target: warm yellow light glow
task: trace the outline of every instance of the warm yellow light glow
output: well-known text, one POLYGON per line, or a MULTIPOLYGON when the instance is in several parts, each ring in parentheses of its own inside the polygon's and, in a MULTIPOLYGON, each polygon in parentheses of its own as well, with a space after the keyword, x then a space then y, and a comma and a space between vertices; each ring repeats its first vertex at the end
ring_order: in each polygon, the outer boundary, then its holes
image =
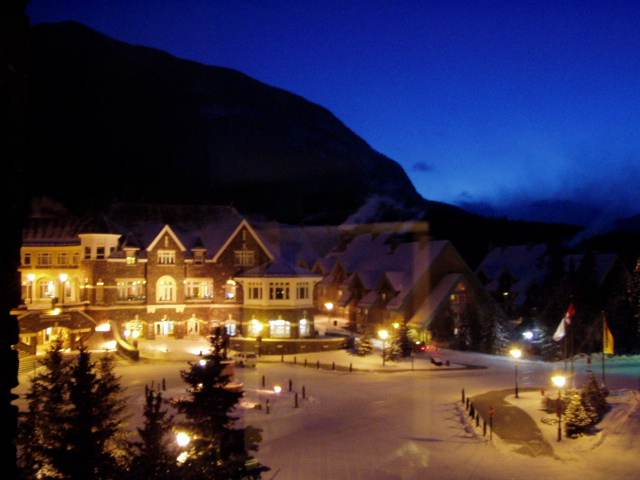
POLYGON ((378 333, 378 337, 382 340, 387 340, 389 337, 389 333, 387 330, 383 329, 376 332, 378 333))
POLYGON ((566 377, 562 375, 554 375, 551 379, 553 384, 558 388, 562 388, 565 386, 566 382, 566 377))
POLYGON ((177 462, 180 464, 182 464, 187 460, 188 456, 188 452, 184 451, 180 453, 177 458, 177 462))
POLYGON ((115 340, 111 340, 111 341, 104 342, 101 347, 105 350, 115 350, 117 345, 117 344, 115 340))
POLYGON ((332 311, 334 307, 334 304, 331 302, 326 302, 324 305, 324 306, 328 311, 332 311))
POLYGON ((522 354, 522 351, 518 348, 512 348, 509 353, 514 359, 518 359, 521 358, 522 354))
MULTIPOLYGON (((95 327, 95 331, 98 332, 109 332, 111 331, 111 327, 110 323, 106 322, 99 324, 95 327)), ((127 335, 128 330, 124 331, 126 337, 127 335)))
POLYGON ((59 280, 63 283, 64 283, 69 279, 68 274, 64 273, 61 273, 59 276, 59 280))
POLYGON ((258 334, 262 331, 264 327, 262 323, 258 320, 256 319, 252 319, 250 328, 252 332, 258 334))
POLYGON ((138 330, 133 330, 131 333, 131 337, 134 339, 136 339, 140 337, 140 331, 138 330))
POLYGON ((28 274, 27 275, 27 280, 30 282, 34 282, 36 277, 35 278, 35 274, 31 273, 30 273, 28 274))
POLYGON ((129 338, 131 334, 131 331, 127 329, 125 329, 123 333, 125 338, 129 338))
POLYGON ((188 433, 181 431, 176 433, 176 442, 179 447, 183 448, 187 446, 188 446, 191 441, 191 437, 188 433))
POLYGON ((53 309, 50 312, 51 315, 56 316, 60 315, 61 311, 61 309, 57 307, 53 309))
POLYGON ((206 366, 207 362, 205 359, 200 359, 202 360, 198 360, 200 361, 198 362, 201 367, 202 367, 206 366))
POLYGON ((274 393, 279 394, 281 393, 282 389, 283 388, 279 385, 276 385, 273 387, 274 393))
POLYGON ((399 322, 396 322, 392 323, 392 325, 394 329, 398 329, 400 328, 400 324, 399 322))

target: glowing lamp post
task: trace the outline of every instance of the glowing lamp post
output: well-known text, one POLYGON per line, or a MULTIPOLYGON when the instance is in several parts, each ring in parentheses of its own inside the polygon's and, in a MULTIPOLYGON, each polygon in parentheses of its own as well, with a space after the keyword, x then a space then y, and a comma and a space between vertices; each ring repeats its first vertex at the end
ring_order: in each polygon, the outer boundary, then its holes
POLYGON ((33 300, 34 294, 35 287, 34 289, 35 277, 36 279, 35 274, 31 273, 29 273, 28 275, 27 273, 28 287, 28 293, 27 298, 28 296, 28 301, 30 304, 33 300))
POLYGON ((522 352, 521 350, 517 348, 512 348, 509 353, 514 360, 515 376, 514 374, 515 382, 515 398, 519 398, 518 377, 518 359, 522 357, 522 352))
POLYGON ((334 308, 334 304, 331 302, 326 302, 324 305, 325 308, 327 312, 328 322, 329 326, 328 324, 329 327, 331 323, 331 312, 332 312, 334 308))
POLYGON ((562 419, 561 390, 566 384, 566 377, 562 375, 556 375, 551 378, 553 384, 557 387, 558 391, 557 409, 558 423, 557 437, 557 441, 561 441, 562 435, 561 425, 562 419))
POLYGON ((276 394, 280 394, 282 391, 282 387, 279 385, 275 385, 273 388, 274 393, 276 394))
POLYGON ((386 347, 386 341, 389 337, 389 333, 387 330, 383 329, 378 331, 378 336, 382 342, 382 365, 385 366, 386 357, 385 353, 386 347))

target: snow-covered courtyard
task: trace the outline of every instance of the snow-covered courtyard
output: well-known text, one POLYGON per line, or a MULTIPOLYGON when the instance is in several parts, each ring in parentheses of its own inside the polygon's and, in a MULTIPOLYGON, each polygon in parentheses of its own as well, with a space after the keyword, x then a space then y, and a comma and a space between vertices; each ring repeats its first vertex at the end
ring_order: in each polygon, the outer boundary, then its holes
MULTIPOLYGON (((277 357, 268 357, 254 369, 236 369, 236 376, 245 386, 245 407, 270 400, 270 411, 241 408, 243 421, 263 429, 263 439, 257 458, 272 469, 263 478, 283 480, 314 479, 411 479, 428 478, 449 479, 634 478, 640 463, 637 456, 640 427, 640 403, 636 392, 640 363, 638 358, 619 359, 608 363, 607 382, 612 391, 613 409, 601 423, 602 431, 593 436, 555 442, 554 427, 539 422, 545 414, 538 411, 540 388, 552 389, 549 378, 559 365, 523 360, 519 364, 521 398, 517 400, 508 392, 503 400, 521 409, 540 430, 546 443, 544 449, 528 449, 496 435, 490 443, 479 431, 470 428, 460 405, 462 387, 472 397, 513 387, 513 363, 509 358, 449 351, 438 353, 439 360, 449 360, 453 369, 436 368, 423 356, 415 360, 415 372, 391 363, 381 372, 380 356, 375 354, 362 360, 342 352, 309 353, 307 369, 303 366, 304 356, 298 355, 293 366, 293 356, 285 356, 285 364, 277 357), (313 362, 320 360, 323 365, 342 364, 350 358, 363 368, 370 364, 372 371, 318 370, 313 362), (289 379, 299 395, 299 408, 294 408, 294 393, 287 392, 289 379), (460 369, 461 364, 487 367, 482 369, 460 369), (275 385, 283 387, 280 394, 272 393, 275 385), (301 398, 304 385, 307 399, 301 398), (262 388, 263 374, 267 385, 262 388)), ((119 362, 117 370, 127 388, 130 413, 129 427, 133 429, 141 416, 144 384, 166 380, 167 397, 179 397, 185 390, 178 371, 186 366, 184 361, 169 357, 164 360, 144 359, 137 363, 119 362)), ((584 361, 576 365, 576 385, 580 385, 587 367, 584 361)), ((503 413, 497 405, 495 422, 505 421, 503 413)), ((599 374, 597 361, 592 367, 599 374)), ((19 390, 25 392, 26 381, 19 390)))

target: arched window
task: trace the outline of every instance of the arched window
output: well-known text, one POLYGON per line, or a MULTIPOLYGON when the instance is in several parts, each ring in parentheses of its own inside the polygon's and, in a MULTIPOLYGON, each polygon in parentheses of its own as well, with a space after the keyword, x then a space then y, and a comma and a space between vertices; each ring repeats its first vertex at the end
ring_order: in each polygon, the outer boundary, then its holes
POLYGON ((167 275, 159 278, 156 285, 156 298, 157 302, 176 302, 176 283, 173 277, 167 275))
POLYGON ((290 326, 290 322, 282 319, 278 319, 276 320, 272 320, 269 322, 270 330, 270 337, 275 338, 291 338, 290 326))

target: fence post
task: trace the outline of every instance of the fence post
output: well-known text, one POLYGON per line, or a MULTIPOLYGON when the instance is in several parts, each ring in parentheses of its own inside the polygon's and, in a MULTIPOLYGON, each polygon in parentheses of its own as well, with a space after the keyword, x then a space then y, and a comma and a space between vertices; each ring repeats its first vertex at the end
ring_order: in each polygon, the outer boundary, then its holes
POLYGON ((473 419, 475 415, 475 410, 473 404, 474 403, 470 403, 469 416, 473 419))
POLYGON ((304 367, 307 367, 307 360, 305 357, 304 362, 304 367))
POLYGON ((292 390, 292 381, 293 380, 289 379, 288 384, 288 391, 291 392, 292 390))
POLYGON ((487 429, 487 423, 485 419, 483 419, 483 437, 486 437, 487 429))
POLYGON ((476 427, 479 427, 480 423, 480 416, 478 412, 476 412, 475 423, 476 423, 476 427))
POLYGON ((162 390, 165 391, 166 391, 166 380, 164 377, 162 380, 162 390))
POLYGON ((318 359, 316 363, 317 369, 320 369, 320 363, 318 359))
POLYGON ((306 389, 304 385, 302 387, 302 398, 305 399, 306 399, 306 389))
POLYGON ((266 401, 266 409, 265 407, 266 414, 269 414, 270 412, 270 402, 268 398, 266 401))
POLYGON ((298 400, 298 394, 299 393, 295 392, 294 399, 294 408, 298 408, 299 407, 298 400))
POLYGON ((461 400, 464 405, 465 399, 465 392, 464 388, 462 388, 461 393, 461 400))
POLYGON ((261 383, 263 388, 266 386, 266 380, 265 375, 262 375, 261 383))
POLYGON ((297 364, 297 358, 298 357, 294 356, 293 361, 294 364, 297 364))
POLYGON ((332 364, 332 370, 335 370, 335 361, 333 361, 332 364))
POLYGON ((352 370, 352 363, 350 363, 349 366, 349 371, 351 374, 352 370))
POLYGON ((466 410, 470 409, 469 408, 470 403, 469 398, 470 397, 466 397, 466 410))
POLYGON ((281 356, 281 363, 284 363, 284 354, 282 351, 281 356))

